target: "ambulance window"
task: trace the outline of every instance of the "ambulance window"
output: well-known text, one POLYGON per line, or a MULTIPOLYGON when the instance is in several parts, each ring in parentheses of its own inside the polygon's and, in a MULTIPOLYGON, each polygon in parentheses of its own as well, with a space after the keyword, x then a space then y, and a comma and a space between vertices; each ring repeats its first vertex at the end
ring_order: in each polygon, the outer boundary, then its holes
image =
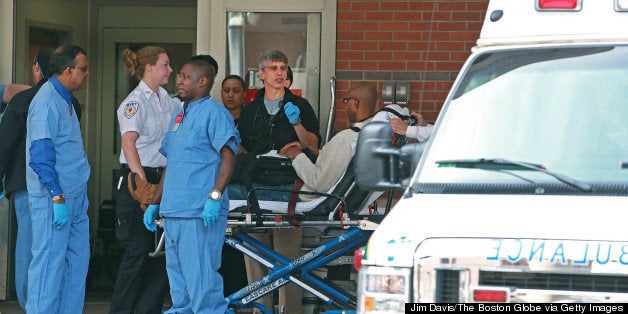
POLYGON ((438 167, 435 161, 446 160, 500 158, 510 160, 544 165, 548 170, 590 183, 598 182, 626 184, 626 171, 621 171, 620 162, 628 159, 628 88, 628 46, 605 46, 593 48, 582 47, 578 48, 522 50, 497 52, 477 58, 465 75, 454 98, 445 105, 439 117, 439 125, 418 175, 419 182, 511 184, 525 188, 527 182, 556 184, 556 180, 546 175, 516 170, 512 171, 494 172, 470 169, 438 167))
POLYGON ((570 58, 607 51, 613 48, 610 47, 602 48, 577 48, 554 50, 556 49, 519 50, 510 52, 494 53, 488 53, 477 57, 461 84, 454 97, 454 99, 465 93, 508 72, 527 65, 554 59, 570 58))

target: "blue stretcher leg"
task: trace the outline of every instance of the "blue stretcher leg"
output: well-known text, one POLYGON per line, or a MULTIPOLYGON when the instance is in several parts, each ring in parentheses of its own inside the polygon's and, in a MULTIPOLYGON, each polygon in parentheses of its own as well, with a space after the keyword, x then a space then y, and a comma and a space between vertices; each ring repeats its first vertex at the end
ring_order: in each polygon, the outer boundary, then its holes
POLYGON ((251 307, 250 302, 275 290, 291 281, 300 287, 327 303, 331 305, 334 300, 327 296, 323 292, 331 294, 334 298, 342 303, 355 307, 355 300, 323 282, 308 272, 326 264, 342 255, 349 250, 363 244, 373 232, 354 227, 343 234, 293 261, 288 259, 251 237, 244 233, 236 235, 239 241, 228 236, 225 240, 228 244, 271 269, 270 273, 266 276, 227 297, 229 303, 238 307, 251 307), (247 243, 272 259, 261 255, 247 247, 243 242, 247 243), (300 267, 300 272, 296 277, 291 274, 300 267), (309 281, 309 284, 300 280, 299 278, 309 281), (273 263, 273 260, 283 264, 281 265, 273 263), (316 286, 322 291, 310 286, 310 284, 316 286))
MULTIPOLYGON (((284 278, 276 278, 268 279, 267 276, 254 282, 237 292, 227 297, 227 301, 233 306, 239 307, 252 307, 249 303, 265 295, 270 293, 291 281, 284 278)), ((273 264, 271 260, 251 250, 240 241, 227 237, 226 236, 225 242, 240 251, 266 266, 272 269, 278 267, 280 266, 273 264)), ((268 252, 275 252, 265 247, 265 245, 250 237, 248 237, 252 245, 256 245, 268 252)), ((291 278, 296 284, 302 286, 303 289, 316 291, 315 290, 295 278, 291 278)), ((286 276, 289 278, 292 276, 286 276)))

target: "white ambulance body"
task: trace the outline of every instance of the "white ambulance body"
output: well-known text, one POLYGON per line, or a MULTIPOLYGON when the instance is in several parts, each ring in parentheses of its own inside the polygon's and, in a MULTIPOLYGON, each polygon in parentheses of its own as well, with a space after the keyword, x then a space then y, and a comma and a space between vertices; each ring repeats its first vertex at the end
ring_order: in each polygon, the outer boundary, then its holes
POLYGON ((390 145, 390 131, 387 125, 370 124, 360 132, 356 164, 358 184, 367 189, 405 188, 404 195, 376 229, 363 251, 358 287, 358 313, 404 313, 405 303, 522 302, 628 302, 628 10, 628 1, 610 0, 491 0, 480 37, 450 91, 430 139, 424 147, 410 145, 397 149, 390 145), (548 10, 547 5, 563 6, 548 10))

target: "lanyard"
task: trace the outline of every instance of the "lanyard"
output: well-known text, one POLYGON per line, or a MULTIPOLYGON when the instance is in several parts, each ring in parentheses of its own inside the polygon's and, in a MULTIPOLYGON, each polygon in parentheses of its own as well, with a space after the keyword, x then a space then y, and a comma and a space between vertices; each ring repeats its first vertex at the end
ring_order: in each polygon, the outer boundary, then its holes
POLYGON ((177 115, 174 122, 173 132, 177 132, 179 125, 181 124, 185 114, 188 108, 188 104, 186 101, 183 106, 183 113, 181 113, 177 114, 177 115))

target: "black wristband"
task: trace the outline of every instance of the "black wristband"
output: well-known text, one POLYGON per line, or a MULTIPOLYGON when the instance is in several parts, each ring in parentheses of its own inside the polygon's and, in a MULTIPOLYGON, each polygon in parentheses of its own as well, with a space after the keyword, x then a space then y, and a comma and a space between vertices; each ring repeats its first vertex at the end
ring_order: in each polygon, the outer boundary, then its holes
POLYGON ((309 158, 312 163, 316 163, 317 158, 318 156, 313 153, 309 148, 305 148, 301 151, 309 158))

